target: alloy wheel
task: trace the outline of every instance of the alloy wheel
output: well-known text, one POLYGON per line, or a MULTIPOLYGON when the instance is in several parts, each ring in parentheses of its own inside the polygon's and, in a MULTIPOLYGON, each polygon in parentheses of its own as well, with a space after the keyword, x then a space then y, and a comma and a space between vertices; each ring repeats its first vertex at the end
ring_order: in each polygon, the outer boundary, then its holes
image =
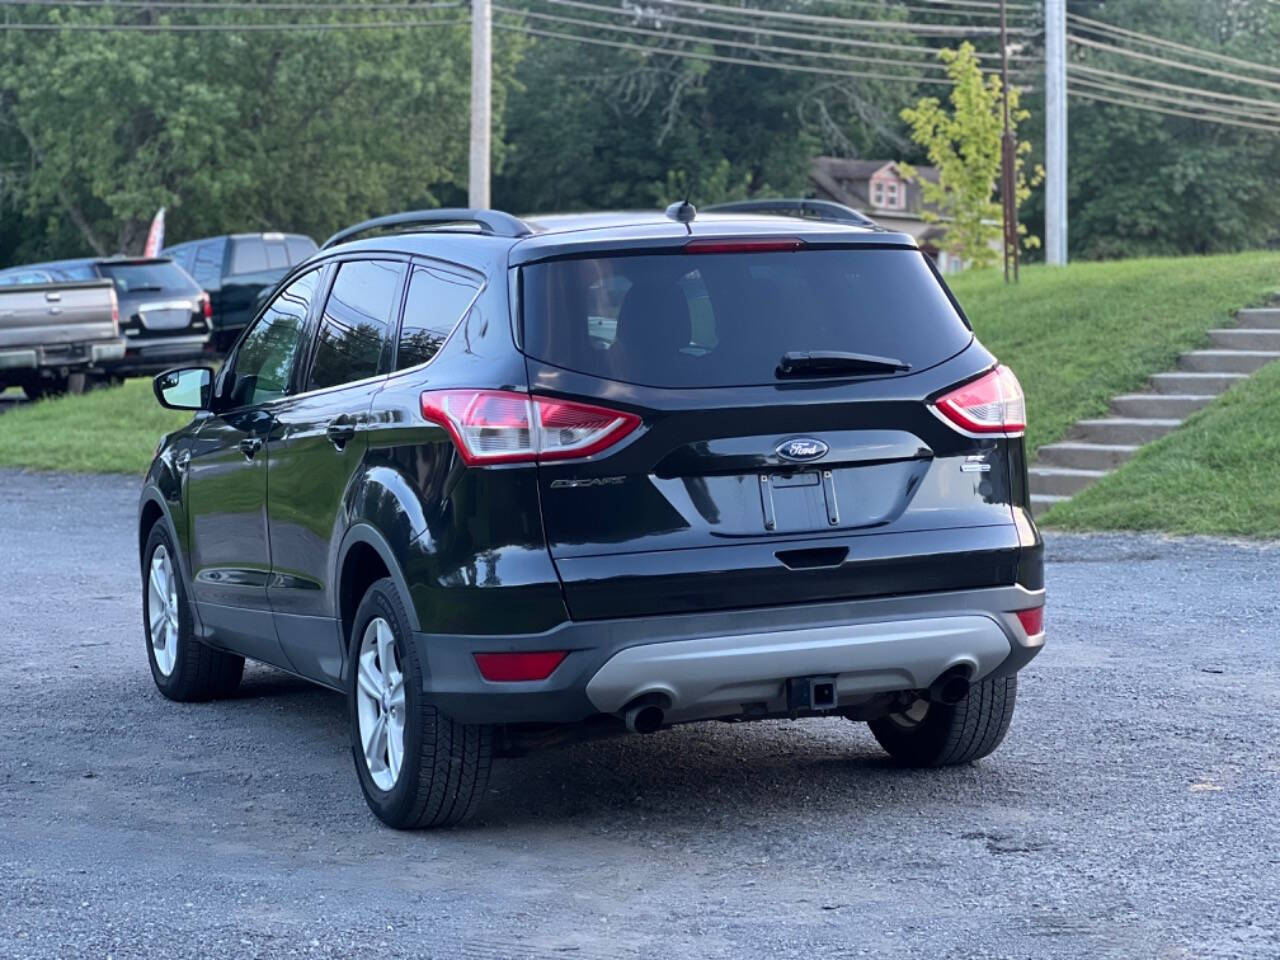
POLYGON ((161 674, 167 677, 172 674, 177 658, 179 626, 177 584, 173 562, 165 546, 161 544, 156 547, 152 554, 148 578, 147 602, 149 637, 156 665, 161 674))
POLYGON ((399 664, 391 625, 381 617, 374 617, 364 630, 358 655, 356 692, 359 733, 365 764, 372 780, 380 790, 390 791, 398 780, 404 757, 405 699, 404 676, 399 664))

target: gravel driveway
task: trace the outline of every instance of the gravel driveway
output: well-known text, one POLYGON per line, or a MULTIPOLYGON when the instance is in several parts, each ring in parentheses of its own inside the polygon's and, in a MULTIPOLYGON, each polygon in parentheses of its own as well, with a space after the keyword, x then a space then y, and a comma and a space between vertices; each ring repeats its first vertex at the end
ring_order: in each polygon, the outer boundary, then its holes
POLYGON ((840 720, 695 725, 659 734, 566 748, 499 763, 478 823, 455 831, 403 835, 381 827, 366 810, 354 777, 340 698, 267 668, 251 669, 237 699, 203 706, 164 702, 149 678, 142 638, 134 524, 136 480, 0 474, 0 706, 0 957, 142 957, 733 958, 816 957, 1277 958, 1280 946, 1280 548, 1135 536, 1055 537, 1050 541, 1050 645, 1022 676, 1021 703, 1004 747, 976 766, 919 774, 889 767, 864 727, 840 720))

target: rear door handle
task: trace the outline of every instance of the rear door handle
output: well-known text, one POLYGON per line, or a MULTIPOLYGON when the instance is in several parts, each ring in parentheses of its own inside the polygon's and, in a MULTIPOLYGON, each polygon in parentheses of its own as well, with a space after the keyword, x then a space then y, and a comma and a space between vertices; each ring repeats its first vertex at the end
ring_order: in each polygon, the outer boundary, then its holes
POLYGON ((329 423, 326 428, 326 435, 337 450, 341 451, 354 436, 356 431, 355 423, 345 415, 341 415, 329 423))
POLYGON ((247 460, 253 460, 256 454, 263 447, 263 442, 261 438, 255 437, 250 437, 240 440, 238 445, 240 450, 247 460))

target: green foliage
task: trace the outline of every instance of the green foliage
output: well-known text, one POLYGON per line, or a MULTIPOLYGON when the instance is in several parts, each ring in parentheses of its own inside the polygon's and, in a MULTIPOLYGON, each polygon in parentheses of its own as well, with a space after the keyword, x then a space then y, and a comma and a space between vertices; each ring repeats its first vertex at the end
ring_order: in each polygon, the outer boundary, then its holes
POLYGON ((1051 511, 1046 519, 1052 526, 1075 530, 1096 529, 1158 530, 1183 534, 1217 534, 1280 538, 1280 486, 1275 483, 1275 465, 1280 462, 1280 364, 1273 363, 1191 418, 1180 429, 1143 448, 1130 463, 1051 511))
MULTIPOLYGON (((999 76, 984 76, 973 45, 965 41, 958 50, 944 49, 938 54, 954 84, 949 98, 950 112, 934 96, 921 99, 913 108, 904 109, 900 115, 911 127, 913 139, 927 150, 929 161, 938 169, 938 182, 922 178, 912 165, 901 165, 905 176, 919 180, 924 201, 937 209, 923 211, 926 221, 948 221, 945 242, 950 251, 979 269, 996 264, 998 244, 1002 237, 1002 206, 996 198, 1001 168, 1003 125, 1003 89, 999 76)), ((1020 203, 1031 194, 1021 160, 1032 150, 1028 142, 1017 145, 1018 156, 1016 190, 1020 203)), ((1030 114, 1018 108, 1018 90, 1012 87, 1008 94, 1011 130, 1030 114)))
POLYGON ((1150 374, 1173 367, 1179 353, 1203 344, 1207 330, 1229 324, 1230 311, 1265 301, 1280 284, 1280 253, 1253 253, 1241 255, 1074 264, 1066 268, 1026 267, 1020 285, 1007 287, 997 271, 970 271, 948 279, 984 345, 1017 373, 1027 395, 1029 416, 1028 443, 1032 450, 1061 439, 1075 420, 1105 415, 1112 396, 1139 389, 1150 374))

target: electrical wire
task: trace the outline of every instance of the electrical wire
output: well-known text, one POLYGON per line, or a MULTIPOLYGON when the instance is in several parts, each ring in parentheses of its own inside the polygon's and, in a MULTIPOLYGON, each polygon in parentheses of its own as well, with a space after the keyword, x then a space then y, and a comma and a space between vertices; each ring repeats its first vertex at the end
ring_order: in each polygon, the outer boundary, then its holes
MULTIPOLYGON (((901 52, 936 59, 937 50, 929 47, 916 46, 888 41, 862 40, 848 37, 827 35, 817 36, 812 32, 804 33, 755 24, 732 24, 682 16, 675 14, 662 13, 653 15, 643 14, 645 18, 715 30, 790 39, 797 39, 834 45, 901 52)), ((606 6, 581 0, 531 0, 533 2, 603 13, 614 16, 623 15, 643 16, 639 11, 631 12, 618 7, 606 6)), ((999 59, 999 53, 976 53, 980 59, 999 59)), ((1010 61, 1031 59, 1020 57, 1012 57, 1010 61)))
POLYGON ((731 64, 844 78, 880 80, 918 84, 930 84, 951 85, 951 80, 943 77, 921 77, 860 71, 841 71, 795 64, 785 64, 772 61, 731 57, 688 50, 681 50, 616 41, 506 23, 495 20, 493 26, 497 29, 519 32, 544 37, 631 51, 644 54, 731 64))
POLYGON ((1248 128, 1280 134, 1280 126, 1263 125, 1233 118, 1197 113, 1171 108, 1160 107, 1136 102, 1117 99, 1099 93, 1073 88, 1069 81, 1068 88, 1069 95, 1085 99, 1153 113, 1176 116, 1224 125, 1248 128))
POLYGON ((1074 82, 1087 87, 1114 93, 1134 96, 1161 103, 1212 110, 1219 114, 1235 116, 1261 122, 1273 122, 1280 125, 1280 114, 1264 114, 1237 107, 1210 103, 1148 91, 1139 90, 1126 85, 1077 77, 1074 82))
POLYGON ((1280 100, 1271 100, 1176 84, 1093 67, 1080 63, 1072 63, 1069 68, 1070 74, 1103 78, 1128 83, 1134 83, 1155 87, 1159 89, 1192 94, 1212 99, 1222 100, 1234 104, 1247 104, 1260 106, 1264 108, 1280 110, 1280 100))
POLYGON ((1077 34, 1067 33, 1067 40, 1080 46, 1126 57, 1229 80, 1240 83, 1280 90, 1280 83, 1254 78, 1243 77, 1212 68, 1191 64, 1178 62, 1133 50, 1118 47, 1081 37, 1077 34))
POLYGON ((1068 21, 1078 24, 1083 30, 1122 38, 1149 46, 1170 49, 1226 64, 1276 75, 1280 75, 1280 67, 1273 66, 1201 49, 1190 45, 1179 43, 1068 12, 1068 21))
POLYGON ((109 33, 115 32, 174 33, 220 32, 225 33, 250 32, 297 32, 347 30, 424 28, 470 24, 468 18, 453 18, 446 20, 427 20, 392 22, 382 21, 351 23, 333 23, 213 24, 129 24, 77 23, 73 24, 31 23, 0 23, 0 32, 43 32, 66 31, 109 33))

